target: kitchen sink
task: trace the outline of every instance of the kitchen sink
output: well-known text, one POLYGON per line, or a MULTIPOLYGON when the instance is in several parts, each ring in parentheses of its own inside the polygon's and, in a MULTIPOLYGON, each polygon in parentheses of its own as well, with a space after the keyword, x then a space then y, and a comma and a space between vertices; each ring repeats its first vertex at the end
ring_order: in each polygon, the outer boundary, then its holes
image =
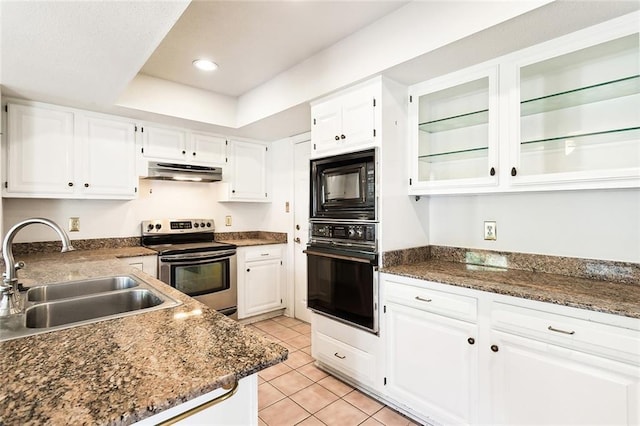
POLYGON ((133 290, 97 294, 87 297, 79 297, 31 306, 25 312, 25 322, 27 328, 47 328, 116 315, 129 312, 141 310, 157 306, 163 303, 162 299, 148 289, 137 289, 133 290))
POLYGON ((31 288, 23 295, 26 309, 24 313, 0 319, 0 341, 13 339, 92 323, 105 320, 140 314, 146 312, 178 306, 180 302, 168 296, 139 277, 126 275, 106 277, 50 284, 31 288))
POLYGON ((139 285, 137 281, 131 276, 115 276, 111 277, 106 277, 76 281, 33 287, 28 290, 26 300, 29 302, 40 302, 49 301, 98 293, 131 288, 139 285))

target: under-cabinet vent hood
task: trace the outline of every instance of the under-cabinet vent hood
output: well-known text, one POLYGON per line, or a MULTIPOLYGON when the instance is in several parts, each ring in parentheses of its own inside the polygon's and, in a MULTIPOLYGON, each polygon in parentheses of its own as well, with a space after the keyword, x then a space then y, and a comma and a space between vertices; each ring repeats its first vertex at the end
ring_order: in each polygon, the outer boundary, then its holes
POLYGON ((219 167, 210 167, 193 165, 159 162, 148 162, 148 176, 143 179, 158 180, 168 180, 194 182, 214 182, 222 180, 222 169, 219 167))

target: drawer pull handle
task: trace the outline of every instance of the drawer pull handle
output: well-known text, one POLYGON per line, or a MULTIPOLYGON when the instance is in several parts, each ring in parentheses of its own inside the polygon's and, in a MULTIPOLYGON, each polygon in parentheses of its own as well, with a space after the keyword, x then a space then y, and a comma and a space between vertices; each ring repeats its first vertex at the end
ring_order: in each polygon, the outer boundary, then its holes
POLYGON ((334 356, 340 359, 345 359, 346 357, 347 356, 342 356, 338 354, 338 352, 334 353, 334 356))
POLYGON ((425 299, 419 296, 415 296, 415 299, 421 301, 426 302, 430 302, 433 300, 431 299, 425 299))
POLYGON ((260 256, 269 256, 269 253, 261 253, 260 256))
POLYGON ((571 335, 575 334, 575 331, 567 331, 559 329, 557 329, 549 325, 548 330, 555 332, 561 333, 564 334, 571 335))

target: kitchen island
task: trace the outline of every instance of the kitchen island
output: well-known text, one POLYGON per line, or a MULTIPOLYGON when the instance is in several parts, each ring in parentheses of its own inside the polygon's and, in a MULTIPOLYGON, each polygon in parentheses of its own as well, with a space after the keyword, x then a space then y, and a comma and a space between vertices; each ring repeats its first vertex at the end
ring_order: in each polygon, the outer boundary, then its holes
POLYGON ((8 425, 41 424, 131 424, 227 385, 287 359, 287 350, 146 274, 125 264, 116 258, 136 255, 129 247, 124 254, 116 249, 21 257, 27 265, 19 274, 25 286, 123 274, 136 276, 181 303, 177 306, 26 337, 0 342, 0 373, 4 381, 0 394, 0 424, 8 425))

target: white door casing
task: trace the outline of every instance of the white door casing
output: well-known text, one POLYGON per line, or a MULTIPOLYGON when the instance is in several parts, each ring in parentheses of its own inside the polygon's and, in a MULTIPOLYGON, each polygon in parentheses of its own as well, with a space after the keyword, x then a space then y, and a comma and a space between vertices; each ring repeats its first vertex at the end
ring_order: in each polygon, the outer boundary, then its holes
POLYGON ((307 262, 306 255, 303 251, 308 241, 309 203, 310 167, 309 169, 310 151, 310 140, 294 144, 294 262, 294 317, 307 322, 311 322, 311 316, 310 312, 307 308, 307 262))

